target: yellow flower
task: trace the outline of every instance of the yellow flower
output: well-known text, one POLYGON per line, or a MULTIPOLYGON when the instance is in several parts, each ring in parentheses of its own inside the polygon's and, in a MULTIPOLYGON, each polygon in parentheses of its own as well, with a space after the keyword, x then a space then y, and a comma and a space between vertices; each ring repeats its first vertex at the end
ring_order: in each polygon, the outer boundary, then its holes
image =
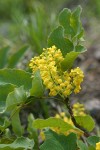
POLYGON ((58 93, 54 90, 50 90, 50 91, 49 95, 52 96, 56 96, 57 94, 58 93))
POLYGON ((100 150, 100 142, 99 142, 97 143, 96 144, 96 150, 100 150))
POLYGON ((60 49, 58 49, 54 46, 51 47, 46 49, 43 49, 43 53, 39 56, 37 56, 31 59, 30 62, 29 67, 32 69, 33 73, 32 77, 34 77, 34 72, 38 70, 40 70, 40 74, 43 81, 43 83, 47 89, 51 90, 50 91, 49 95, 52 96, 57 96, 55 95, 59 94, 63 97, 66 97, 72 93, 73 90, 75 94, 80 92, 81 88, 80 85, 83 80, 84 75, 83 74, 83 73, 79 67, 75 68, 76 69, 72 69, 69 71, 65 71, 63 72, 60 65, 64 58, 62 54, 60 49))
MULTIPOLYGON (((59 133, 63 134, 67 136, 68 134, 72 133, 72 132, 77 134, 78 136, 79 137, 83 135, 84 134, 83 131, 77 129, 77 128, 69 130, 65 132, 64 130, 64 132, 60 130, 58 129, 60 128, 55 127, 57 128, 51 128, 51 129, 59 134, 59 133)), ((55 118, 59 118, 64 120, 63 121, 73 126, 74 126, 74 125, 70 117, 68 118, 65 113, 66 112, 61 112, 60 114, 56 114, 55 117, 55 118)))
POLYGON ((65 85, 66 84, 62 83, 61 82, 60 87, 64 88, 62 87, 65 87, 65 85))
POLYGON ((65 112, 61 112, 60 115, 61 117, 65 117, 65 112))
POLYGON ((53 84, 54 83, 50 82, 46 85, 48 89, 52 89, 53 88, 53 84))
POLYGON ((60 118, 60 115, 58 114, 55 115, 56 118, 60 118))
MULTIPOLYGON (((53 128, 49 128, 59 134, 64 134, 66 136, 73 132, 73 133, 77 134, 80 139, 80 135, 81 136, 84 134, 83 131, 76 129, 78 128, 67 130, 69 131, 63 131, 58 128, 60 127, 51 127, 53 128)), ((63 120, 65 122, 71 125, 71 126, 75 126, 74 125, 72 121, 71 118, 66 116, 65 112, 61 112, 61 113, 55 115, 55 118, 59 118, 63 120)), ((81 110, 83 107, 84 109, 83 104, 76 103, 75 105, 74 103, 74 107, 73 105, 74 109, 79 109, 81 106, 81 110)), ((42 138, 43 141, 45 138, 45 136, 43 131, 41 131, 40 133, 40 137, 42 138)), ((100 148, 100 146, 97 142, 97 148, 100 148)), ((74 111, 74 115, 77 115, 79 114, 75 114, 77 113, 74 111)), ((82 115, 84 115, 84 110, 83 113, 82 115)), ((100 149, 96 149, 96 150, 100 150, 100 149)), ((81 112, 82 114, 82 111, 81 112)))
POLYGON ((63 83, 62 82, 62 79, 58 79, 55 81, 59 84, 63 83))
POLYGON ((45 135, 43 131, 41 129, 40 136, 43 141, 45 140, 45 135))
POLYGON ((85 116, 86 115, 84 105, 79 103, 75 103, 73 106, 73 110, 74 116, 85 116))

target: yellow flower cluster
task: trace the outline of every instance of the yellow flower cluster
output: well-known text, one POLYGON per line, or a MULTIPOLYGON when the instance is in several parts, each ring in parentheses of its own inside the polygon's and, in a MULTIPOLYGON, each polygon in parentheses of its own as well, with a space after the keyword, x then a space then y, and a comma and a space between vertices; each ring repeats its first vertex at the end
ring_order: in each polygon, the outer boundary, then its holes
MULTIPOLYGON (((75 103, 73 106, 73 112, 74 116, 80 116, 78 115, 85 116, 86 115, 84 105, 79 103, 75 103)), ((79 137, 83 135, 84 133, 83 132, 76 129, 72 130, 72 129, 66 132, 64 132, 60 130, 58 129, 60 128, 55 127, 51 128, 49 128, 59 134, 61 133, 62 134, 66 135, 66 136, 71 133, 72 133, 72 132, 77 134, 78 136, 79 137)), ((59 118, 63 120, 65 122, 73 126, 74 126, 73 122, 72 122, 71 118, 66 116, 65 112, 61 112, 60 114, 56 114, 55 117, 55 118, 59 118)), ((43 141, 45 138, 45 136, 43 131, 41 131, 40 133, 40 137, 42 138, 43 141)))
POLYGON ((75 103, 73 106, 73 110, 72 108, 74 116, 85 116, 86 115, 84 105, 79 103, 75 103))
MULTIPOLYGON (((63 121, 73 126, 74 126, 73 122, 72 122, 71 118, 68 118, 65 113, 66 112, 61 112, 60 114, 56 114, 56 116, 54 117, 63 119, 63 121)), ((68 131, 63 133, 63 134, 67 136, 68 134, 72 133, 72 132, 77 134, 78 136, 79 137, 83 135, 84 134, 83 131, 80 131, 76 129, 72 129, 68 131)), ((60 128, 52 128, 52 130, 58 133, 60 133, 62 132, 58 129, 60 128)), ((74 103, 74 105, 75 105, 75 104, 74 103)))
POLYGON ((97 143, 96 144, 96 150, 100 150, 100 142, 99 142, 97 143))
POLYGON ((61 112, 60 114, 56 114, 55 117, 56 118, 60 118, 64 120, 62 121, 69 123, 71 125, 73 125, 73 121, 72 123, 71 118, 68 118, 65 113, 66 112, 61 112))
POLYGON ((35 71, 40 70, 41 77, 46 88, 50 90, 49 95, 52 96, 57 96, 55 95, 59 94, 63 97, 66 97, 71 94, 74 89, 74 93, 79 93, 80 89, 81 89, 80 85, 83 80, 84 75, 80 68, 71 69, 71 71, 70 72, 66 71, 64 73, 61 69, 61 63, 64 59, 60 50, 61 49, 58 49, 54 46, 51 47, 46 49, 43 49, 43 53, 39 56, 32 58, 29 65, 33 72, 33 77, 35 71))
POLYGON ((72 83, 75 88, 74 87, 74 91, 75 93, 79 93, 79 92, 81 89, 80 85, 83 80, 84 75, 82 71, 78 66, 77 68, 73 69, 72 68, 70 74, 69 72, 71 79, 72 77, 73 81, 72 83))

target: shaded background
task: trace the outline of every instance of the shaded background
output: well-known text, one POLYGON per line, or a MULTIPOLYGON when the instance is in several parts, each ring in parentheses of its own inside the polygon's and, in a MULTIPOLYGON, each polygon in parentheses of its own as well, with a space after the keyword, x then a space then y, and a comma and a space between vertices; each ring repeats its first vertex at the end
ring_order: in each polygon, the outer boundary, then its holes
MULTIPOLYGON (((29 61, 33 56, 38 55, 42 52, 42 48, 47 46, 47 39, 48 35, 57 24, 57 20, 58 18, 57 14, 64 8, 69 8, 73 10, 77 5, 81 5, 83 9, 81 18, 85 31, 85 41, 84 45, 87 47, 88 51, 84 54, 80 55, 75 64, 76 66, 80 66, 85 73, 85 77, 84 82, 82 86, 82 90, 78 96, 72 95, 71 99, 73 104, 78 101, 85 104, 86 108, 96 120, 99 125, 100 123, 100 0, 51 0, 53 1, 47 0, 0 0, 0 48, 7 46, 9 46, 10 50, 8 57, 9 61, 9 56, 17 51, 22 46, 27 44, 30 48, 25 53, 16 66, 18 68, 29 70, 28 65, 29 61)), ((33 106, 28 107, 26 114, 26 109, 22 111, 23 116, 27 117, 28 112, 33 112, 36 117, 47 117, 61 111, 64 111, 64 108, 62 104, 57 102, 47 100, 44 104, 40 101, 34 102, 33 106)), ((25 120, 23 120, 23 123, 26 123, 25 120)))

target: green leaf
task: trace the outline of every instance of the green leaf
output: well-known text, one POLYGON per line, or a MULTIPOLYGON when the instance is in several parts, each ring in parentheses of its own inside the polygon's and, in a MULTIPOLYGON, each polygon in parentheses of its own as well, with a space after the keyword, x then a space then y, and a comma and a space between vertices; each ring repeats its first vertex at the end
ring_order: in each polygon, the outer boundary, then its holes
POLYGON ((71 12, 70 9, 64 8, 60 13, 59 18, 59 22, 64 28, 64 32, 66 36, 70 38, 71 37, 73 37, 74 32, 72 27, 70 25, 71 12))
POLYGON ((16 106, 20 106, 22 104, 26 101, 26 93, 22 85, 21 87, 17 88, 15 88, 13 92, 9 93, 6 100, 6 110, 11 111, 9 110, 13 110, 16 106))
POLYGON ((0 69, 5 67, 7 63, 8 58, 8 54, 9 48, 8 46, 6 47, 4 47, 0 49, 0 69))
POLYGON ((34 139, 35 145, 34 144, 34 149, 38 149, 38 144, 39 146, 38 139, 38 133, 37 129, 33 127, 33 123, 34 119, 33 114, 30 114, 28 117, 28 126, 27 130, 29 133, 29 138, 34 139))
POLYGON ((13 132, 14 132, 16 136, 21 137, 24 131, 22 126, 21 125, 20 118, 19 117, 19 113, 20 109, 18 107, 14 107, 16 108, 12 111, 11 116, 11 121, 13 132))
POLYGON ((34 73, 34 77, 32 83, 32 87, 30 91, 30 95, 33 96, 38 97, 42 97, 44 92, 44 89, 42 81, 39 70, 34 73))
POLYGON ((18 87, 24 85, 25 89, 28 90, 31 88, 32 79, 31 78, 31 74, 27 72, 23 71, 25 70, 15 69, 1 69, 0 72, 0 85, 11 84, 18 86, 18 87))
POLYGON ((68 39, 64 37, 64 28, 61 26, 58 27, 52 32, 48 38, 48 46, 50 47, 54 45, 61 50, 61 51, 64 57, 68 52, 73 51, 74 47, 72 42, 68 39))
POLYGON ((16 86, 11 84, 6 84, 4 85, 0 85, 0 113, 3 113, 5 109, 6 103, 6 99, 8 94, 13 91, 16 86))
POLYGON ((77 144, 80 149, 81 150, 88 150, 88 148, 85 143, 83 143, 80 139, 79 141, 78 139, 77 144))
POLYGON ((86 51, 87 49, 82 45, 78 45, 75 47, 75 51, 78 52, 82 53, 86 51))
POLYGON ((95 150, 95 147, 91 146, 90 147, 89 145, 88 150, 95 150))
POLYGON ((67 131, 71 129, 74 129, 74 127, 69 124, 65 122, 61 119, 60 118, 50 117, 50 118, 43 120, 45 119, 38 119, 34 120, 33 125, 35 128, 41 129, 49 127, 58 127, 60 131, 64 131, 62 132, 67 131))
POLYGON ((75 51, 68 53, 65 57, 65 58, 61 63, 61 69, 64 71, 68 70, 66 69, 71 69, 71 67, 72 67, 75 60, 78 56, 80 53, 78 52, 73 52, 75 51))
POLYGON ((5 117, 4 124, 2 125, 0 125, 0 130, 3 131, 5 130, 3 129, 5 129, 10 125, 10 121, 6 118, 5 117))
POLYGON ((76 38, 76 40, 82 38, 83 36, 83 28, 81 22, 80 17, 82 10, 83 9, 79 6, 72 12, 71 13, 70 9, 64 8, 61 12, 59 16, 59 20, 60 26, 61 24, 64 28, 64 32, 67 38, 72 39, 72 38, 76 38))
POLYGON ((23 150, 27 149, 32 150, 34 146, 34 141, 29 139, 30 138, 20 137, 16 139, 13 143, 9 144, 0 144, 0 149, 5 150, 16 150, 14 149, 19 150, 23 150))
POLYGON ((57 150, 76 150, 77 148, 76 141, 77 139, 75 134, 73 133, 72 133, 69 135, 68 136, 60 135, 50 130, 45 132, 46 139, 44 143, 40 146, 40 150, 52 150, 50 149, 57 150))
POLYGON ((94 146, 94 149, 96 147, 96 143, 100 142, 100 137, 95 136, 91 136, 87 138, 87 142, 92 146, 94 146))
POLYGON ((79 5, 72 13, 70 20, 71 24, 72 29, 73 28, 75 35, 78 35, 83 29, 82 30, 82 25, 80 20, 80 16, 82 11, 82 9, 79 5))
POLYGON ((26 45, 24 46, 11 56, 8 63, 8 67, 10 68, 14 68, 19 61, 22 57, 28 48, 28 46, 26 45))
POLYGON ((77 39, 81 39, 79 40, 84 42, 85 41, 84 38, 84 30, 83 27, 78 35, 76 35, 77 39))
POLYGON ((79 125, 83 127, 90 132, 91 131, 92 131, 95 126, 95 123, 91 116, 87 115, 83 116, 75 116, 76 121, 79 125))

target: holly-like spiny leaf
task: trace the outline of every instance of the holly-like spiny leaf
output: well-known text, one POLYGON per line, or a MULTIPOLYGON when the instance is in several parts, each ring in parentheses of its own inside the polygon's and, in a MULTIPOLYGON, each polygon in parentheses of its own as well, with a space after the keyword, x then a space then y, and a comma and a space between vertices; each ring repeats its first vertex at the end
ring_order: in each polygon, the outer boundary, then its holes
POLYGON ((1 69, 0 72, 0 85, 11 84, 16 85, 18 87, 24 85, 24 87, 27 91, 28 90, 30 89, 32 85, 31 86, 32 83, 31 74, 23 70, 17 69, 9 69, 5 68, 7 69, 1 69))
POLYGON ((30 95, 33 96, 38 97, 42 97, 44 92, 44 88, 40 74, 40 71, 39 70, 35 72, 34 75, 32 83, 32 88, 30 90, 30 95))
POLYGON ((15 88, 13 92, 9 93, 6 100, 6 110, 11 111, 14 109, 15 109, 16 106, 18 106, 18 107, 24 103, 25 103, 26 99, 27 99, 26 95, 26 91, 25 91, 23 86, 22 86, 18 88, 15 88))
POLYGON ((95 125, 95 123, 91 116, 87 115, 83 116, 75 116, 76 121, 79 125, 83 127, 90 132, 91 131, 92 131, 95 125))
POLYGON ((64 72, 65 71, 69 69, 71 69, 71 67, 72 67, 75 60, 78 56, 80 53, 78 52, 71 51, 73 52, 68 53, 65 57, 63 61, 61 63, 61 68, 64 72))
POLYGON ((87 50, 86 47, 85 47, 82 45, 77 45, 75 48, 75 52, 83 53, 84 52, 87 50))
POLYGON ((80 19, 80 15, 82 11, 82 9, 79 5, 72 13, 70 20, 71 22, 71 27, 73 28, 75 35, 77 35, 83 30, 82 25, 80 19))
POLYGON ((65 122, 61 119, 59 118, 51 117, 47 119, 38 119, 34 120, 33 125, 35 128, 40 129, 51 127, 55 127, 53 128, 57 127, 60 129, 58 130, 65 132, 63 131, 67 131, 71 129, 75 129, 73 126, 65 122))
POLYGON ((22 57, 28 48, 28 46, 26 45, 24 46, 15 53, 9 58, 8 65, 9 68, 14 68, 22 57))
POLYGON ((18 137, 13 143, 9 144, 0 144, 0 149, 5 150, 23 150, 27 149, 32 150, 34 146, 34 141, 31 139, 23 137, 18 137))
POLYGON ((13 91, 16 86, 11 84, 6 84, 4 85, 0 85, 0 113, 3 113, 5 111, 6 103, 6 99, 9 93, 13 91))
POLYGON ((100 137, 96 136, 91 136, 87 138, 87 142, 92 146, 95 148, 96 147, 96 143, 100 142, 100 137))
POLYGON ((11 119, 12 129, 16 136, 21 137, 23 135, 24 131, 24 129, 21 125, 20 118, 19 119, 19 114, 20 108, 16 107, 15 108, 12 112, 11 115, 11 119))
POLYGON ((64 34, 67 35, 65 36, 70 38, 74 36, 74 31, 70 24, 71 12, 71 10, 67 8, 65 8, 60 12, 59 17, 59 22, 64 28, 64 34))
POLYGON ((40 150, 52 150, 50 149, 57 150, 76 150, 77 148, 76 142, 77 140, 76 135, 73 133, 72 133, 69 135, 68 136, 60 135, 56 133, 51 130, 45 132, 46 139, 44 143, 40 146, 40 150))
POLYGON ((88 150, 88 148, 85 143, 84 144, 81 140, 77 140, 77 144, 80 149, 81 150, 88 150))
POLYGON ((68 52, 73 51, 74 47, 72 42, 67 38, 64 37, 64 28, 61 26, 58 27, 52 32, 48 38, 48 46, 50 47, 54 45, 59 49, 60 49, 64 57, 68 52))

